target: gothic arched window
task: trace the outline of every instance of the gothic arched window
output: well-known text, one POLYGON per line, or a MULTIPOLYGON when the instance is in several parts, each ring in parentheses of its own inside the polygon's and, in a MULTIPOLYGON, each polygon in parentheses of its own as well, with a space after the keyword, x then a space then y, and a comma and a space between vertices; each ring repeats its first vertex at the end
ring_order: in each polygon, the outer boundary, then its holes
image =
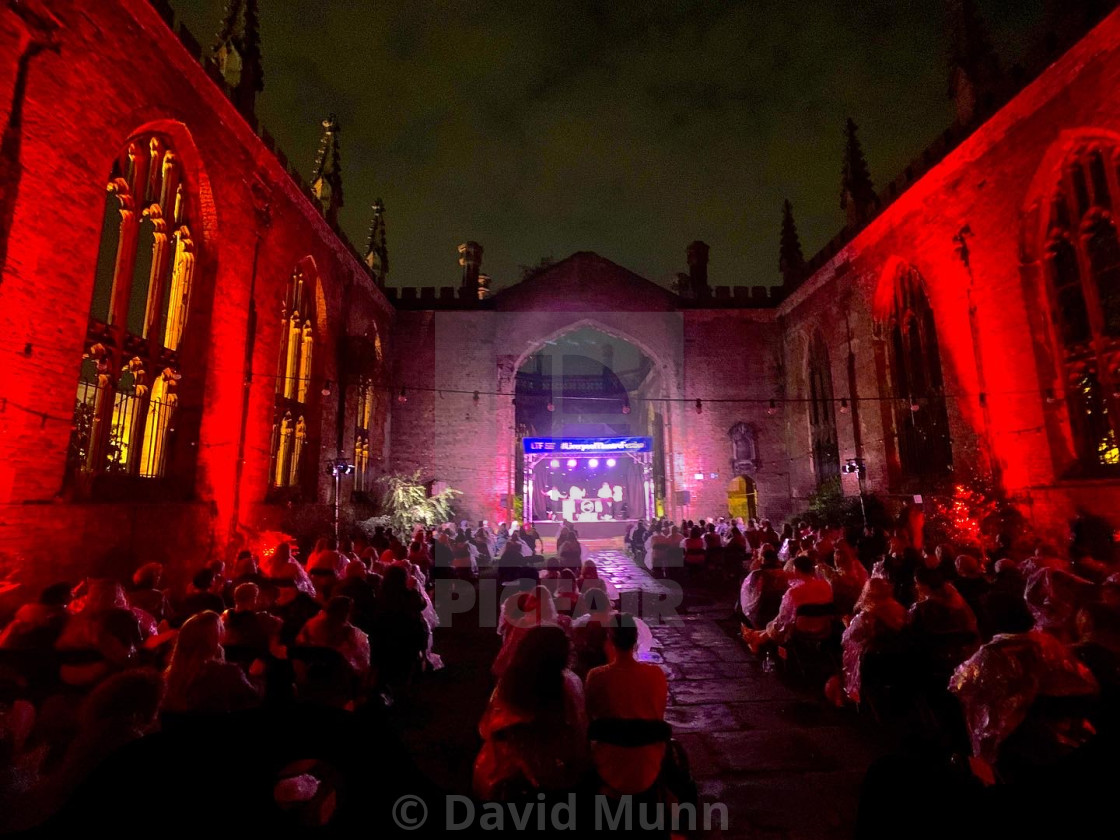
POLYGON ((897 273, 889 318, 888 362, 891 374, 892 407, 900 468, 905 477, 924 478, 946 475, 952 468, 952 454, 939 348, 933 315, 918 271, 906 266, 897 273))
POLYGON ((1079 463, 1087 472, 1120 468, 1120 245, 1116 225, 1116 159, 1111 151, 1096 146, 1080 149, 1065 163, 1058 188, 1051 199, 1044 254, 1056 336, 1060 349, 1066 399, 1069 407, 1073 437, 1079 463))
POLYGON ((359 378, 357 407, 355 417, 354 492, 366 493, 372 490, 371 455, 371 427, 375 412, 375 391, 373 383, 369 377, 364 376, 359 378))
POLYGON ((74 421, 68 456, 70 476, 88 478, 107 473, 158 479, 167 473, 178 400, 176 390, 180 375, 179 349, 185 332, 195 274, 196 245, 188 225, 193 199, 174 148, 163 135, 152 133, 134 137, 113 164, 109 179, 84 355, 77 388, 74 421))
POLYGON ((819 484, 839 477, 839 452, 831 372, 827 347, 819 333, 814 335, 810 345, 808 362, 809 414, 814 470, 819 484))
POLYGON ((303 266, 297 268, 289 279, 281 311, 280 330, 281 336, 275 397, 270 482, 274 488, 297 488, 311 480, 315 459, 308 455, 314 409, 319 401, 313 396, 318 392, 312 387, 316 314, 315 308, 316 277, 305 275, 303 266))

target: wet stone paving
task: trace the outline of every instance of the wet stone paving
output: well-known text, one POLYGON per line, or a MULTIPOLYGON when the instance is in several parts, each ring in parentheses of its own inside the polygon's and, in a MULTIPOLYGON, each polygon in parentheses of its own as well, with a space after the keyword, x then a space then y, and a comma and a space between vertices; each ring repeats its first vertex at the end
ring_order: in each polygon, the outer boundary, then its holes
MULTIPOLYGON (((884 733, 854 711, 829 708, 820 692, 788 686, 778 674, 765 672, 761 663, 733 633, 732 608, 737 592, 729 580, 720 592, 717 588, 710 597, 692 597, 692 584, 679 614, 651 627, 655 643, 647 659, 660 663, 668 675, 670 696, 667 718, 686 751, 704 801, 725 803, 730 822, 722 837, 823 840, 852 837, 860 783, 869 764, 888 749, 884 733)), ((591 553, 602 575, 617 587, 625 603, 633 603, 634 595, 664 599, 669 593, 667 587, 620 550, 606 549, 591 553)))

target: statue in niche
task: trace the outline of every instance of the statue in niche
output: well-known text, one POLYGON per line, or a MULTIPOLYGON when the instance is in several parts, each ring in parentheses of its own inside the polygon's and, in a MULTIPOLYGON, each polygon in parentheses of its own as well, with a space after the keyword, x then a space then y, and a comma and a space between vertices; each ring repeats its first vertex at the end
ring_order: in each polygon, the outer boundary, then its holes
POLYGON ((761 465, 758 454, 757 439, 757 432, 753 425, 738 421, 729 431, 732 453, 731 465, 734 474, 745 474, 755 472, 761 465))

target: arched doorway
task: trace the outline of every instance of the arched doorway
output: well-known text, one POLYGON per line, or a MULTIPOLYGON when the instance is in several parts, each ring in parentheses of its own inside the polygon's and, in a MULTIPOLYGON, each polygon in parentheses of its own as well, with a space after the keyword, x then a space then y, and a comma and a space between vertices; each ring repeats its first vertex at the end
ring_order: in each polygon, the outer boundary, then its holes
POLYGON ((728 487, 727 497, 729 515, 733 518, 741 517, 745 520, 752 518, 757 518, 757 490, 754 482, 749 476, 738 476, 731 481, 728 487))
POLYGON ((656 408, 662 390, 658 367, 645 351, 631 341, 584 322, 545 341, 521 361, 515 373, 515 475, 519 477, 515 508, 544 526, 566 519, 583 523, 614 523, 652 517, 662 501, 663 485, 654 473, 664 463, 664 438, 656 408), (542 459, 538 453, 555 449, 555 454, 542 459), (525 447, 536 447, 527 457, 525 447))

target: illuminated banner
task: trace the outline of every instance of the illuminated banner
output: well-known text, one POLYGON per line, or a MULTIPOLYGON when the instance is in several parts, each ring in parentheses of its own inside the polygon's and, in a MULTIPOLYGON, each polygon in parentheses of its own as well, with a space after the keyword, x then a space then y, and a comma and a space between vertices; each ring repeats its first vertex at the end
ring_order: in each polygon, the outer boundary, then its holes
POLYGON ((584 454, 642 452, 651 452, 653 447, 652 437, 620 437, 618 438, 578 438, 564 439, 542 438, 523 438, 524 453, 551 453, 584 454))

